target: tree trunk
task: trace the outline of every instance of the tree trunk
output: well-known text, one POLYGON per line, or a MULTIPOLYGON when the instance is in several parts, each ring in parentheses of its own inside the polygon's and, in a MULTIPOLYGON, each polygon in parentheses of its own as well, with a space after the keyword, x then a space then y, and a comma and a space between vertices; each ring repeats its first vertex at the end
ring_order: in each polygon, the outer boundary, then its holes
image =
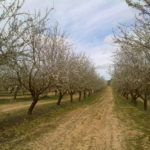
POLYGON ((57 96, 57 90, 55 90, 55 96, 57 96))
POLYGON ((127 93, 126 97, 128 101, 129 98, 129 95, 127 93))
POLYGON ((86 99, 86 91, 84 89, 84 99, 86 99))
POLYGON ((28 110, 28 115, 32 115, 33 110, 35 106, 38 101, 38 98, 34 98, 34 99, 28 110))
POLYGON ((59 94, 57 105, 60 105, 63 95, 61 91, 59 94))
POLYGON ((79 101, 81 101, 82 92, 80 90, 79 93, 79 101))
POLYGON ((26 90, 22 89, 22 94, 25 95, 25 91, 26 90))
POLYGON ((128 94, 126 92, 125 97, 128 101, 129 97, 128 99, 128 94))
POLYGON ((16 100, 19 89, 19 87, 17 87, 14 92, 14 95, 13 100, 15 101, 16 100))
POLYGON ((147 111, 147 99, 144 99, 144 110, 147 111))
POLYGON ((13 100, 16 101, 17 93, 15 91, 14 95, 13 100))
POLYGON ((134 105, 137 106, 137 98, 132 99, 134 100, 134 105))
POLYGON ((70 101, 73 102, 73 93, 70 93, 70 101))
POLYGON ((89 98, 91 94, 91 93, 89 90, 88 95, 89 98))
POLYGON ((135 105, 133 106, 137 106, 137 96, 135 94, 131 93, 131 102, 135 105))
POLYGON ((132 99, 134 106, 137 106, 137 100, 136 96, 132 96, 132 99))

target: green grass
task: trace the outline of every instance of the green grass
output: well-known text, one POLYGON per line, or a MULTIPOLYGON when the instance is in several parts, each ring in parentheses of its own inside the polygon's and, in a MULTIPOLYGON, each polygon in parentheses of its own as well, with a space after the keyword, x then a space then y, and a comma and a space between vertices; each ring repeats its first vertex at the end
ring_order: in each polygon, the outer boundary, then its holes
MULTIPOLYGON (((24 96, 22 92, 18 92, 17 97, 15 101, 13 99, 13 95, 8 93, 8 91, 0 90, 0 105, 3 104, 12 104, 20 102, 25 102, 32 101, 32 98, 30 93, 29 92, 25 92, 24 94, 24 96)), ((58 96, 52 95, 48 96, 42 96, 41 95, 40 100, 52 100, 57 99, 58 96)))
POLYGON ((128 100, 120 96, 119 95, 119 94, 114 91, 114 95, 115 105, 115 109, 117 113, 119 119, 124 122, 127 127, 129 127, 129 130, 134 132, 134 135, 130 134, 126 141, 127 143, 127 150, 150 150, 150 108, 148 105, 148 110, 146 113, 143 109, 143 103, 140 101, 138 101, 138 103, 137 107, 133 106, 133 104, 131 104, 130 100, 128 100))
POLYGON ((100 97, 102 92, 99 92, 92 95, 88 98, 85 100, 80 101, 76 100, 75 99, 73 103, 70 103, 69 99, 67 102, 63 102, 59 107, 55 104, 47 104, 40 106, 36 107, 32 116, 27 116, 26 114, 26 110, 24 109, 18 111, 14 111, 10 113, 0 115, 0 149, 5 150, 19 150, 23 149, 24 145, 29 142, 29 141, 34 140, 41 135, 51 130, 54 130, 60 124, 58 124, 60 119, 67 113, 71 111, 80 107, 86 107, 86 106, 96 102, 98 97, 100 97))
MULTIPOLYGON (((12 100, 12 96, 8 96, 8 94, 6 98, 1 96, 0 97, 0 105, 3 104, 12 104, 20 102, 25 102, 32 101, 32 99, 30 95, 23 95, 25 96, 29 96, 27 97, 23 97, 19 98, 17 97, 15 101, 12 100)), ((53 95, 49 96, 45 96, 40 98, 40 100, 52 100, 57 99, 57 96, 53 95)), ((20 96, 22 96, 21 94, 20 96)))
MULTIPOLYGON (((6 96, 11 96, 11 94, 9 94, 9 92, 5 90, 0 90, 0 96, 6 97, 4 96, 8 97, 6 96)), ((23 94, 20 90, 17 95, 20 96, 22 96, 23 94)), ((28 92, 24 92, 24 95, 29 95, 31 94, 28 92)))

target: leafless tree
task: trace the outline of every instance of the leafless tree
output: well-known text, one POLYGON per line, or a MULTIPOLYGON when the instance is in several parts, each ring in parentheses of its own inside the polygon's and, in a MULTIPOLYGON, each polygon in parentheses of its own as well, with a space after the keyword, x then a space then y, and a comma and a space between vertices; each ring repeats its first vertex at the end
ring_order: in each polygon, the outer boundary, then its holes
POLYGON ((22 48, 25 43, 21 39, 21 38, 25 33, 28 28, 29 27, 27 22, 29 21, 28 18, 29 20, 28 14, 24 12, 21 12, 21 9, 24 2, 24 0, 11 0, 13 1, 5 0, 1 0, 0 3, 0 43, 0 65, 5 64, 7 64, 12 63, 10 62, 14 60, 12 59, 18 55, 22 55, 23 53, 23 52, 22 48))
POLYGON ((136 17, 135 22, 134 24, 129 27, 124 26, 120 26, 119 29, 119 33, 115 38, 115 42, 116 42, 118 46, 118 50, 116 52, 114 61, 114 65, 113 82, 115 86, 122 94, 124 96, 128 99, 129 95, 130 95, 134 104, 137 105, 137 98, 139 98, 143 99, 144 103, 144 110, 147 110, 147 102, 149 98, 150 84, 150 78, 149 80, 150 72, 150 40, 150 20, 148 12, 149 12, 149 5, 147 1, 144 2, 148 4, 146 6, 139 3, 134 3, 130 1, 128 1, 129 4, 137 8, 143 13, 142 16, 136 17), (145 7, 146 11, 142 11, 145 7))
POLYGON ((14 94, 14 100, 16 97, 19 89, 24 89, 31 93, 32 98, 32 102, 28 110, 28 114, 31 115, 35 106, 37 103, 41 95, 46 94, 51 90, 56 90, 58 93, 58 99, 57 104, 60 105, 63 97, 66 93, 70 94, 71 103, 73 100, 73 95, 78 92, 79 94, 79 100, 81 100, 82 93, 86 99, 87 93, 89 97, 92 92, 102 88, 104 85, 103 79, 96 73, 94 65, 91 62, 85 55, 77 54, 73 52, 73 48, 72 44, 66 37, 64 32, 62 32, 58 24, 51 26, 48 23, 48 17, 51 10, 45 13, 44 17, 39 12, 31 15, 31 14, 22 13, 21 10, 24 1, 17 0, 13 0, 11 3, 7 3, 7 0, 2 0, 0 3, 3 10, 0 15, 0 35, 0 74, 1 84, 11 90, 14 94))
POLYGON ((26 33, 21 39, 27 43, 25 47, 24 48, 25 53, 24 57, 21 57, 20 60, 17 60, 15 68, 16 74, 18 78, 19 83, 27 90, 31 93, 33 101, 28 111, 28 114, 32 114, 32 112, 35 106, 39 99, 39 96, 45 92, 50 86, 52 77, 47 62, 47 58, 45 54, 47 53, 49 44, 49 35, 48 30, 46 26, 47 17, 44 16, 44 18, 42 17, 38 14, 38 16, 36 15, 31 18, 30 25, 31 23, 30 27, 26 33))

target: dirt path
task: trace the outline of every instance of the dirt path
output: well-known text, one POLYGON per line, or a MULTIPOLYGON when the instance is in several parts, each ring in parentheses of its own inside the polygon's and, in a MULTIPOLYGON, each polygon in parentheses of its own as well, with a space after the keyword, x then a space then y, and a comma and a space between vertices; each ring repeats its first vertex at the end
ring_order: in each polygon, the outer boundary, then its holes
MULTIPOLYGON (((31 104, 32 101, 27 101, 29 102, 20 102, 13 104, 1 104, 0 107, 0 113, 4 113, 18 110, 25 108, 28 108, 31 104)), ((56 103, 57 101, 58 100, 53 100, 47 101, 41 100, 43 101, 39 101, 37 104, 37 106, 41 105, 48 104, 56 103)), ((61 101, 63 102, 61 103, 65 102, 70 98, 68 97, 67 97, 61 101)), ((77 95, 74 95, 74 98, 77 98, 77 95)))
MULTIPOLYGON (((31 102, 19 102, 15 104, 4 104, 0 105, 0 113, 10 112, 13 111, 25 108, 28 108, 31 104, 31 102)), ((38 105, 42 105, 56 102, 56 100, 52 100, 50 101, 40 101, 36 104, 38 105)))
POLYGON ((60 122, 60 125, 53 131, 44 135, 37 140, 29 144, 29 147, 34 150, 89 150, 124 150, 124 145, 123 132, 123 128, 116 116, 113 110, 114 105, 113 100, 112 90, 111 88, 107 88, 107 89, 101 98, 95 103, 89 106, 75 110, 66 115, 60 122))

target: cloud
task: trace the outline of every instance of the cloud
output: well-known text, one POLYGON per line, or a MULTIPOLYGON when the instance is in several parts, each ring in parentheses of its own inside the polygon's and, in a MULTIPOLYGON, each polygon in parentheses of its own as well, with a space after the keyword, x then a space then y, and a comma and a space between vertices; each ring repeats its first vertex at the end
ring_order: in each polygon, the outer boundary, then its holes
MULTIPOLYGON (((133 10, 127 6, 125 2, 121 0, 89 0, 91 1, 83 0, 54 0, 54 4, 55 9, 51 12, 50 19, 53 22, 57 20, 64 31, 66 31, 69 35, 68 39, 76 45, 76 52, 85 52, 89 56, 90 56, 94 63, 98 66, 98 70, 101 74, 107 78, 110 78, 107 72, 108 67, 112 64, 112 55, 116 48, 113 44, 112 33, 112 29, 116 30, 116 26, 120 23, 131 23, 135 14, 133 10)), ((23 9, 28 10, 33 13, 35 9, 44 12, 46 8, 53 8, 53 0, 39 0, 26 0, 25 5, 23 9)))
POLYGON ((111 44, 113 43, 113 38, 114 38, 112 34, 108 35, 104 38, 104 43, 111 44))
POLYGON ((98 42, 100 43, 96 46, 95 46, 88 44, 90 45, 81 44, 80 42, 78 43, 74 43, 75 46, 76 44, 76 51, 77 53, 82 52, 84 52, 87 56, 91 58, 91 59, 95 65, 96 69, 97 67, 97 72, 98 72, 100 76, 104 76, 106 79, 110 79, 111 78, 109 74, 109 69, 112 65, 113 59, 112 55, 113 56, 115 49, 116 51, 116 47, 113 43, 113 41, 112 39, 113 35, 111 34, 107 35, 104 39, 104 40, 98 42))

